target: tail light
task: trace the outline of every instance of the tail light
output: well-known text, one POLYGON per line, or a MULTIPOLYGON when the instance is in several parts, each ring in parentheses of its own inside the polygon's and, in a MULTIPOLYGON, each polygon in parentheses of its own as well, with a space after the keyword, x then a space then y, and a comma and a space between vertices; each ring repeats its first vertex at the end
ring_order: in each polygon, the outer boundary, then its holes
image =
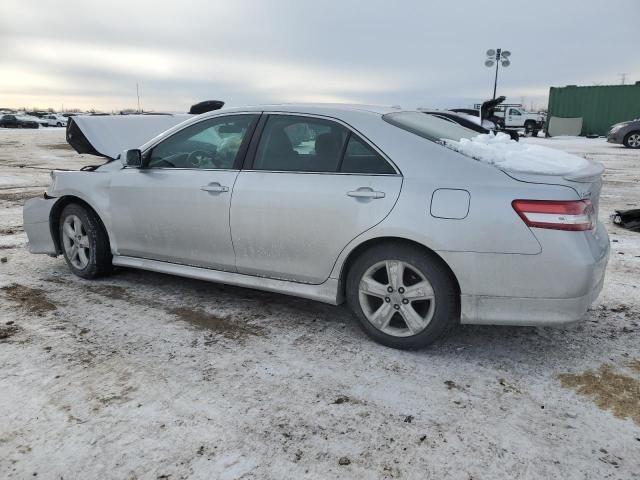
POLYGON ((511 205, 528 227, 575 231, 584 231, 592 229, 595 224, 595 215, 591 200, 563 201, 539 200, 514 200, 511 205))

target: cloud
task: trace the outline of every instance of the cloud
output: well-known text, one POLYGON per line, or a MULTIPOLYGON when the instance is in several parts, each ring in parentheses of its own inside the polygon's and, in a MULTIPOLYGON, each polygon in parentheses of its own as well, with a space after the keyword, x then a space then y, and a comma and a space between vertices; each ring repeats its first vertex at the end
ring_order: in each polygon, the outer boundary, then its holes
POLYGON ((218 2, 195 0, 184 2, 110 0, 106 2, 69 1, 54 4, 30 0, 2 0, 0 14, 0 105, 60 105, 114 109, 135 106, 135 83, 142 84, 143 100, 147 108, 182 110, 195 101, 217 97, 233 105, 289 101, 339 101, 437 107, 463 106, 481 101, 492 94, 493 71, 482 66, 486 48, 502 46, 513 51, 512 66, 500 73, 498 93, 508 94, 514 102, 524 98, 543 106, 549 86, 617 82, 619 73, 626 72, 629 80, 640 80, 640 67, 624 48, 611 48, 611 44, 632 46, 640 19, 640 4, 631 0, 620 0, 618 7, 627 13, 611 22, 602 14, 611 8, 604 0, 589 2, 539 0, 532 5, 499 0, 488 6, 481 2, 351 0, 312 2, 277 0, 218 2))

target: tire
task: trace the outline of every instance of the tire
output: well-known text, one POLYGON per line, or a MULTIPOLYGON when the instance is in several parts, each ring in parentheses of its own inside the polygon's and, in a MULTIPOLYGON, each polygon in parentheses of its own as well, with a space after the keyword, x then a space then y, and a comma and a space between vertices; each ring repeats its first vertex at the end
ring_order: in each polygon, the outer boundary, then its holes
POLYGON ((524 126, 526 135, 534 136, 538 134, 537 133, 535 129, 535 122, 530 121, 526 122, 525 122, 524 126), (535 131, 535 135, 534 134, 535 131))
POLYGON ((497 127, 501 130, 504 130, 505 128, 505 124, 504 120, 498 120, 496 123, 497 127))
POLYGON ((640 131, 632 131, 626 135, 623 141, 623 145, 628 148, 631 148, 636 149, 640 148, 640 131))
POLYGON ((57 122, 56 127, 62 127, 62 126, 61 122, 57 122))
POLYGON ((112 268, 112 258, 108 236, 95 212, 79 204, 71 203, 63 209, 59 222, 59 234, 60 244, 66 263, 74 274, 85 279, 94 279, 109 274, 112 268))
POLYGON ((373 246, 358 257, 348 271, 346 286, 347 303, 366 334, 379 343, 389 347, 408 350, 424 348, 445 335, 459 323, 459 295, 457 286, 448 269, 438 257, 417 247, 397 242, 390 242, 373 246), (404 275, 397 273, 399 264, 404 266, 404 275), (411 320, 412 328, 406 320, 407 316, 411 320), (377 326, 371 319, 379 319, 377 326), (395 275, 387 273, 391 270, 395 275))

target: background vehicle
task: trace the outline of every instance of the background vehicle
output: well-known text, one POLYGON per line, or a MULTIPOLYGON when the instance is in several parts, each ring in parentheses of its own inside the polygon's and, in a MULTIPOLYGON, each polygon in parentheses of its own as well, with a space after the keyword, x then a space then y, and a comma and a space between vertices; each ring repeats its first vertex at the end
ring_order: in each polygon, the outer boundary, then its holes
POLYGON ((622 144, 626 147, 636 149, 640 148, 640 118, 633 120, 619 123, 612 126, 607 134, 607 140, 609 143, 622 144))
MULTIPOLYGON (((511 151, 509 168, 476 157, 459 149, 480 138, 476 132, 432 115, 383 107, 344 107, 292 104, 219 110, 190 118, 134 149, 123 135, 108 136, 111 149, 121 148, 119 159, 90 170, 53 173, 53 183, 42 198, 29 199, 24 208, 24 224, 32 253, 62 254, 72 272, 86 279, 108 274, 114 264, 284 293, 336 304, 346 301, 366 333, 379 342, 395 348, 420 348, 438 339, 458 323, 530 325, 560 324, 580 319, 601 290, 610 246, 605 229, 596 219, 603 167, 588 160, 539 147, 538 153, 561 158, 552 168, 534 170, 537 154, 518 170, 516 142, 501 142, 511 151)), ((121 124, 128 128, 153 121, 157 116, 113 116, 111 127, 121 124)), ((85 129, 85 139, 91 143, 104 141, 101 129, 85 129)), ((84 122, 103 124, 105 117, 85 117, 84 122)))
POLYGON ((30 119, 26 119, 23 117, 11 114, 7 114, 0 117, 0 127, 9 128, 39 128, 39 123, 35 121, 30 119))
POLYGON ((504 128, 524 128, 526 133, 535 136, 544 128, 544 116, 537 113, 528 113, 520 105, 505 105, 503 104, 496 107, 494 111, 494 115, 498 124, 499 124, 504 128))
MULTIPOLYGON (((442 119, 453 122, 466 128, 468 128, 479 133, 483 133, 485 134, 491 132, 497 133, 499 131, 494 123, 486 119, 482 120, 482 126, 479 125, 479 113, 474 115, 463 112, 443 110, 436 110, 418 109, 418 110, 442 119)), ((519 141, 519 135, 517 131, 511 130, 504 130, 504 133, 509 134, 512 140, 519 141)))
POLYGON ((48 126, 57 127, 67 127, 67 118, 61 115, 55 114, 47 114, 41 118, 46 121, 48 126))

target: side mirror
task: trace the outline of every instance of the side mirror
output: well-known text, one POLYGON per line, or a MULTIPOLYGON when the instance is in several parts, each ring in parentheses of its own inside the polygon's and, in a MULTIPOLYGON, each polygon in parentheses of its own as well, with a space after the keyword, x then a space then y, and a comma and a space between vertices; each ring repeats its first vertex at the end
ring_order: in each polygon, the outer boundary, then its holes
POLYGON ((126 150, 121 153, 120 158, 121 163, 126 167, 135 168, 140 168, 142 165, 142 152, 138 149, 129 149, 131 150, 126 150))

